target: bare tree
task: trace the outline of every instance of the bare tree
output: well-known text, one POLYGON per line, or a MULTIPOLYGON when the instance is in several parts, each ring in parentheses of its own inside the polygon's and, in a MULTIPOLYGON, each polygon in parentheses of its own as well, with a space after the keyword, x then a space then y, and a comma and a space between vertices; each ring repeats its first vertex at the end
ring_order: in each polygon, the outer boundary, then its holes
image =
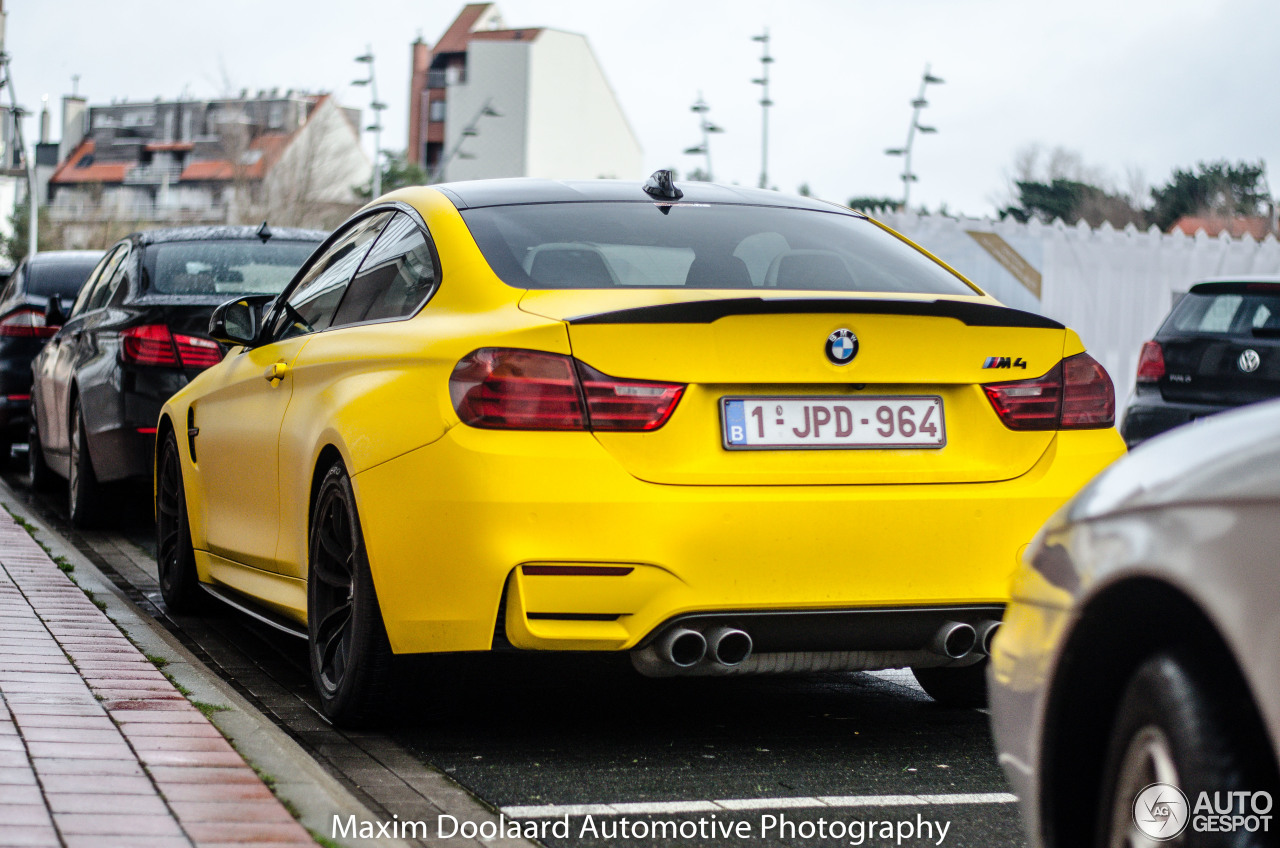
POLYGON ((361 204, 353 187, 368 180, 369 162, 360 148, 355 128, 332 99, 325 99, 317 104, 283 149, 266 170, 261 186, 261 194, 252 207, 253 220, 268 220, 281 225, 326 228, 333 228, 361 204))

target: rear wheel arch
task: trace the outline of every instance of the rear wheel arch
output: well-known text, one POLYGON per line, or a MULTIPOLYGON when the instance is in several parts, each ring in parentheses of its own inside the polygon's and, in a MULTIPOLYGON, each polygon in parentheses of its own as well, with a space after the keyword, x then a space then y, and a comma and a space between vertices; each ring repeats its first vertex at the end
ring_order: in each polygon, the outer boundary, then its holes
POLYGON ((67 397, 67 403, 65 411, 66 436, 69 445, 73 430, 78 424, 73 418, 72 413, 80 399, 80 394, 78 383, 73 381, 68 388, 67 397))
POLYGON ((158 423, 156 437, 153 449, 154 453, 154 461, 153 468, 158 467, 159 454, 165 437, 171 432, 175 430, 172 420, 168 411, 162 412, 158 423))
MULTIPOLYGON (((1108 746, 1115 714, 1131 677, 1145 661, 1162 652, 1191 650, 1207 663, 1221 668, 1225 683, 1236 691, 1231 693, 1253 704, 1252 695, 1231 651, 1213 623, 1190 597, 1166 583, 1146 578, 1118 582, 1090 601, 1064 645, 1049 691, 1041 750, 1041 779, 1040 818, 1047 848, 1091 844, 1095 822, 1080 811, 1098 809, 1108 746)), ((1251 710, 1258 738, 1271 740, 1254 705, 1251 710)))
POLYGON ((307 519, 306 526, 310 532, 311 517, 315 508, 317 496, 322 482, 329 469, 338 464, 346 466, 345 459, 339 449, 334 444, 327 444, 319 452, 312 473, 307 509, 307 519))

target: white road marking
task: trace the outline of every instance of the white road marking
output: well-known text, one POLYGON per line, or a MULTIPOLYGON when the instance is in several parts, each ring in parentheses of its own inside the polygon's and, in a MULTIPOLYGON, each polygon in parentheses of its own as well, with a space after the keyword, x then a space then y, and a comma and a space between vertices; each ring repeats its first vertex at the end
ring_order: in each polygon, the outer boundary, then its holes
POLYGON ((1015 803, 1017 799, 1015 795, 1007 793, 957 793, 949 794, 795 797, 752 799, 725 799, 710 801, 645 802, 608 804, 507 806, 500 811, 510 818, 546 818, 587 815, 599 816, 614 815, 654 815, 679 813, 754 810, 766 809, 880 807, 929 805, 979 805, 1015 803))

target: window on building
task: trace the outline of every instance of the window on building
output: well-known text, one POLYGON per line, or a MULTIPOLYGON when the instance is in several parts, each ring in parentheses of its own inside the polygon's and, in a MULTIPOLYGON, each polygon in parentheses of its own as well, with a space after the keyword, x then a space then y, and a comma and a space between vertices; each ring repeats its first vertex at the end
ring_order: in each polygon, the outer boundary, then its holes
POLYGON ((434 122, 441 122, 445 120, 446 112, 446 102, 443 100, 432 100, 429 105, 429 121, 434 122))

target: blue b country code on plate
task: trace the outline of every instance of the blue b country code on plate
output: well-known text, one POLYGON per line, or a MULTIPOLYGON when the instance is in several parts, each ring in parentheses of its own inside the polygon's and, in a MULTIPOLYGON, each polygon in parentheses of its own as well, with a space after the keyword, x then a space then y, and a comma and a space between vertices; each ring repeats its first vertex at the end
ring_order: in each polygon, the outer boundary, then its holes
POLYGON ((840 449, 942 448, 947 443, 942 399, 935 396, 880 396, 859 398, 839 397, 771 397, 722 399, 723 444, 728 449, 767 449, 771 450, 840 449))

